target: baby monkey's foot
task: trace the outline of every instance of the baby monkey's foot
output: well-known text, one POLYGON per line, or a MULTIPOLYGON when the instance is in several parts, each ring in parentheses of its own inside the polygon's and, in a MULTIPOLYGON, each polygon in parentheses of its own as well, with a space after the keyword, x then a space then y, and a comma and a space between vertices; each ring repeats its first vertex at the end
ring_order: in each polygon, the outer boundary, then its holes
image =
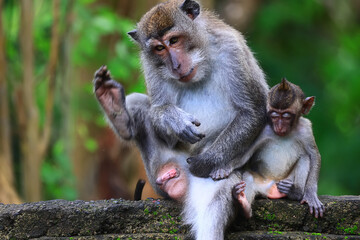
POLYGON ((252 213, 252 211, 251 206, 246 197, 245 192, 246 185, 245 181, 241 181, 241 182, 235 185, 232 192, 233 196, 239 203, 242 209, 244 216, 248 219, 251 217, 252 213))
POLYGON ((173 169, 171 169, 161 176, 156 179, 156 182, 158 185, 162 185, 167 181, 171 179, 179 177, 180 173, 179 169, 175 168, 173 169))

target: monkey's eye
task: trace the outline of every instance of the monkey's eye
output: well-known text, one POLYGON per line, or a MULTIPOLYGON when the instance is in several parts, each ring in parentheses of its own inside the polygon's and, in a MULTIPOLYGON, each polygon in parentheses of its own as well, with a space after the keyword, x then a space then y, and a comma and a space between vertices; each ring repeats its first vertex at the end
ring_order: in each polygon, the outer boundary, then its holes
POLYGON ((162 45, 159 45, 155 46, 154 50, 155 48, 155 50, 160 52, 161 51, 165 49, 166 48, 162 45))
POLYGON ((170 45, 177 43, 179 41, 179 37, 172 37, 169 41, 170 45))
POLYGON ((293 116, 289 113, 283 113, 282 116, 284 118, 289 119, 293 116))
POLYGON ((271 118, 276 118, 280 117, 280 114, 276 112, 271 112, 270 115, 271 118))

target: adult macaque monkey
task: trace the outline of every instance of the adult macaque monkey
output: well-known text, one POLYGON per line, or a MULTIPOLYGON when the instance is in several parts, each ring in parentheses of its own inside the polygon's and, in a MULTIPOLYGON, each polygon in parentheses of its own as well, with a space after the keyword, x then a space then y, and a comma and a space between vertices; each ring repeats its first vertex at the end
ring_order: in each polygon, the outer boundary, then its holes
POLYGON ((272 198, 280 198, 286 196, 290 199, 294 200, 298 200, 309 205, 310 213, 322 217, 325 210, 317 195, 317 187, 321 161, 320 155, 316 145, 312 130, 311 121, 301 116, 308 114, 314 103, 314 97, 306 97, 300 87, 283 79, 281 83, 273 87, 269 92, 268 105, 268 123, 254 145, 256 149, 255 153, 251 158, 249 162, 249 171, 244 173, 243 181, 235 187, 235 195, 243 206, 247 217, 251 217, 251 204, 256 194, 258 194, 272 198))
POLYGON ((185 202, 184 214, 196 239, 224 239, 224 229, 233 213, 233 200, 231 194, 232 187, 241 180, 237 173, 230 174, 226 169, 227 165, 235 161, 245 153, 264 127, 266 120, 266 96, 268 89, 263 73, 241 34, 220 20, 210 12, 202 11, 198 3, 191 0, 174 0, 159 4, 145 14, 130 35, 141 48, 141 59, 147 87, 148 95, 134 94, 125 97, 122 87, 112 79, 104 66, 95 75, 95 93, 109 120, 114 129, 122 138, 135 141, 140 149, 149 180, 153 187, 161 194, 185 202), (213 181, 210 177, 216 173, 228 178, 221 181, 213 181))

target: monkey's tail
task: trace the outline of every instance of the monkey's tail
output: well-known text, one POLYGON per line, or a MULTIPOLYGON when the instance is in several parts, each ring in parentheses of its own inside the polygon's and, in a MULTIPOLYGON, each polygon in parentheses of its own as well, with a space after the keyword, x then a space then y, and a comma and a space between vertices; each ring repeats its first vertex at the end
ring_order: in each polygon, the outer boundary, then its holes
POLYGON ((139 179, 136 185, 134 195, 134 200, 137 201, 141 200, 142 194, 143 189, 146 182, 145 180, 141 179, 139 179))

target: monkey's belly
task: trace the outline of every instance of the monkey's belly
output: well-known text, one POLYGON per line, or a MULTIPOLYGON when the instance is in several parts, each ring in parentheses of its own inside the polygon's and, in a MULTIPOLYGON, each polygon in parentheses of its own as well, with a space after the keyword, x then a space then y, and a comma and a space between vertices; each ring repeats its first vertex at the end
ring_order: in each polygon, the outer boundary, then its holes
POLYGON ((272 142, 265 146, 262 150, 256 157, 255 166, 254 166, 257 170, 259 174, 268 179, 279 180, 283 179, 287 177, 294 166, 298 159, 298 152, 296 146, 293 141, 289 141, 285 139, 280 139, 282 140, 272 142))

